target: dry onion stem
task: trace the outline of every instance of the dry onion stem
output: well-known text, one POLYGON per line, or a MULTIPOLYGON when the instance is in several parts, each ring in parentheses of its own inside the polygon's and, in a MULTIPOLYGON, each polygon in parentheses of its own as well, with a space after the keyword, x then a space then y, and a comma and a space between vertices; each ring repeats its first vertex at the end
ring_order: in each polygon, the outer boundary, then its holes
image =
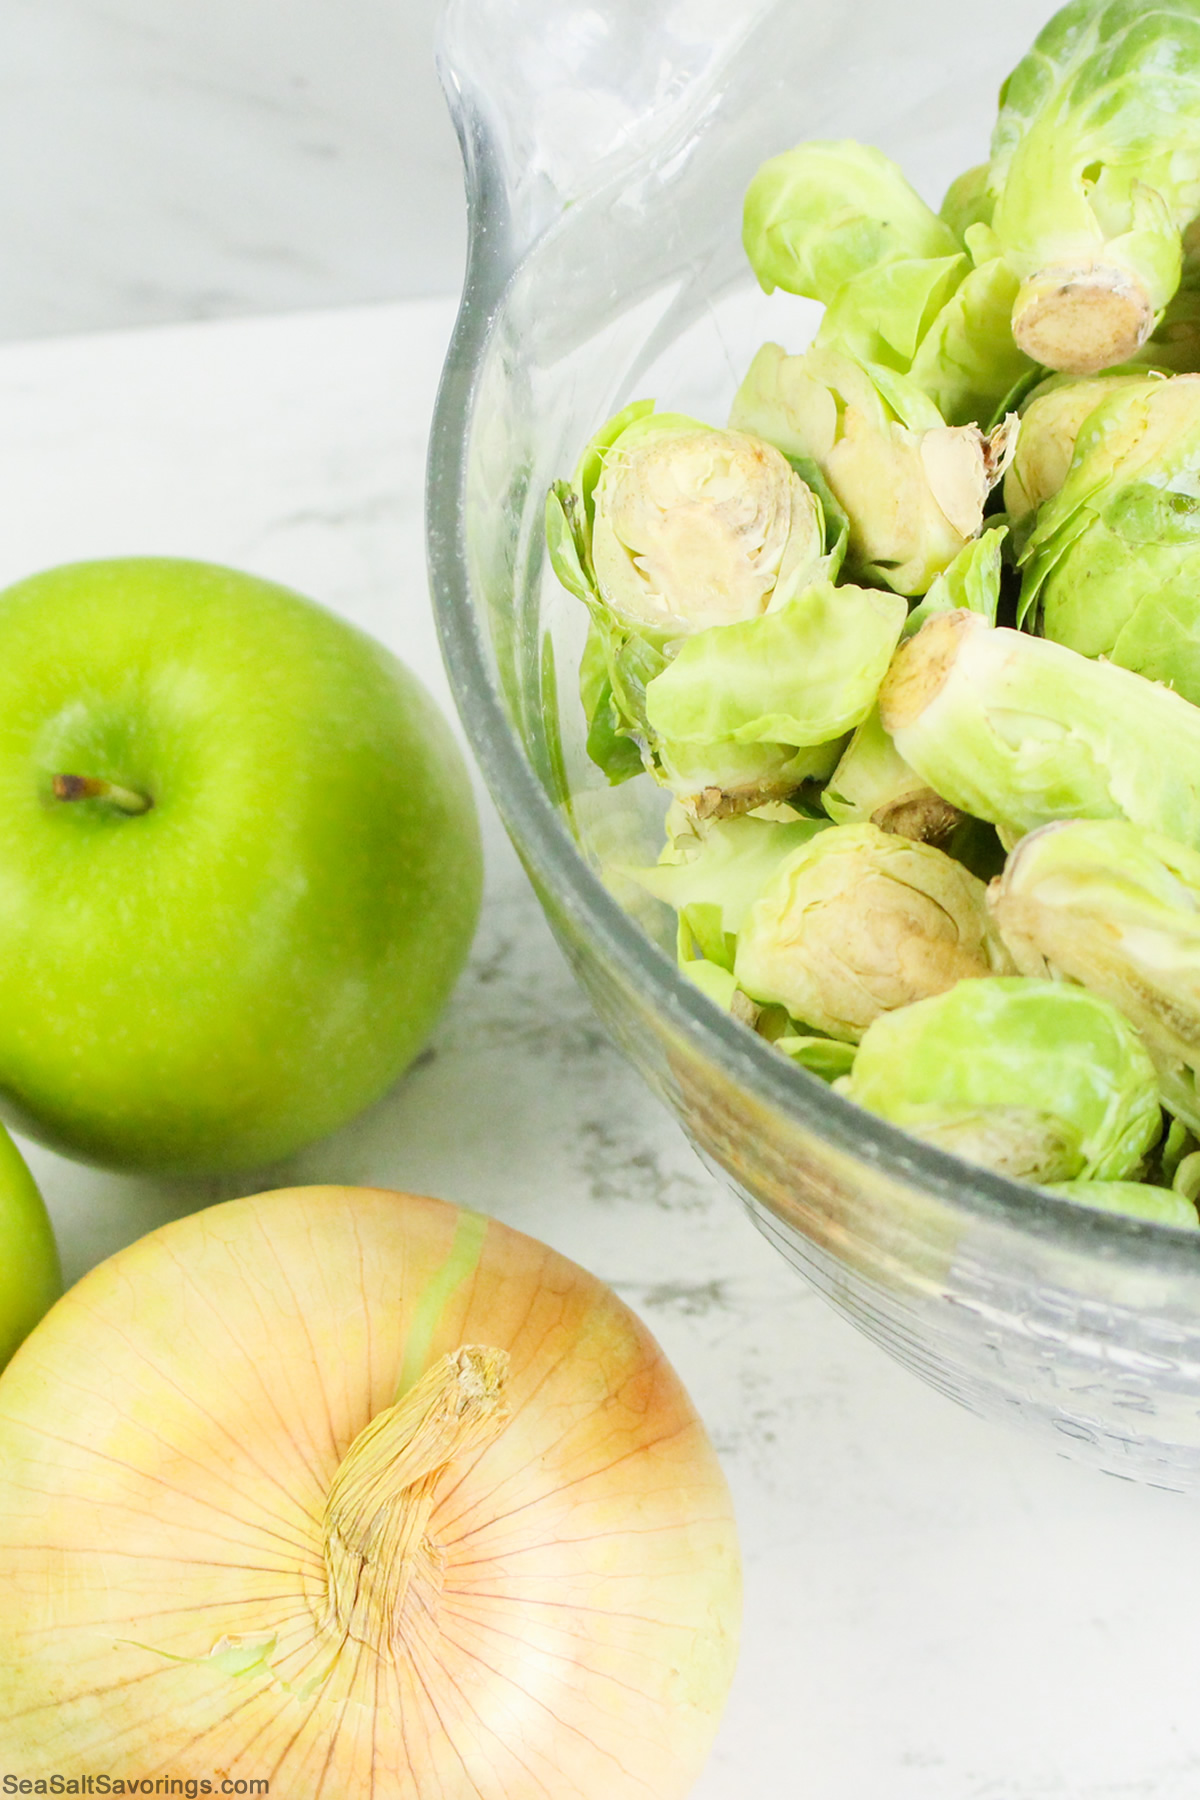
POLYGON ((0 1742, 5 1764, 30 1774, 266 1778, 287 1799, 669 1800, 687 1793, 706 1755, 731 1677, 738 1613, 738 1562, 728 1494, 707 1438, 674 1373, 639 1323, 602 1283, 533 1240, 435 1201, 364 1190, 305 1189, 228 1203, 163 1228, 95 1270, 54 1309, 0 1379, 0 1742))

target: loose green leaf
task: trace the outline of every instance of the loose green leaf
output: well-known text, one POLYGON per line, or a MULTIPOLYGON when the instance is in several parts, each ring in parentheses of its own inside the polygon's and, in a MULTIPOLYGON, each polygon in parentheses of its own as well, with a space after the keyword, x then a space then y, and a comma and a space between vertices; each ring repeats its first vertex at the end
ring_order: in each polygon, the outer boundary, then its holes
POLYGON ((908 616, 903 633, 904 638, 911 637, 931 617, 937 613, 964 610, 980 615, 990 625, 995 625, 1003 571, 1003 546, 1008 530, 1006 525, 987 530, 983 536, 967 545, 934 582, 923 600, 908 616))
POLYGON ((663 742, 702 745, 725 739, 741 744, 824 745, 857 725, 869 713, 905 620, 906 608, 898 595, 824 582, 811 587, 780 609, 754 621, 700 634, 683 644, 675 658, 646 688, 646 712, 652 731, 663 742))
POLYGON ((812 1074, 831 1084, 851 1072, 856 1052, 856 1045, 826 1037, 788 1034, 775 1040, 775 1048, 812 1074))
POLYGON ((1080 1205, 1153 1223, 1189 1230, 1200 1229, 1200 1221, 1194 1204, 1183 1196, 1168 1189, 1141 1182, 1076 1180, 1046 1184, 1046 1191, 1080 1205))

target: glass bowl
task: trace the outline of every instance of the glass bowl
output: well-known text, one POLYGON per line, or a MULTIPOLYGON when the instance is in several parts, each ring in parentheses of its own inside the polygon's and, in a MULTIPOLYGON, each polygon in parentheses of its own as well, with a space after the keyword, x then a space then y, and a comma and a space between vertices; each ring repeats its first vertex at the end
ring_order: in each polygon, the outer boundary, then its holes
POLYGON ((587 760, 575 679, 587 616, 556 584, 542 549, 544 494, 603 420, 634 396, 720 423, 752 351, 768 337, 802 349, 818 314, 804 302, 759 293, 740 252, 740 196, 758 162, 806 137, 858 137, 885 149, 935 205, 950 178, 985 156, 999 82, 1045 21, 1047 0, 1013 0, 1002 10, 923 0, 919 14, 886 0, 449 0, 442 19, 441 64, 466 159, 472 242, 463 306, 443 381, 432 437, 428 497, 430 567, 442 643, 458 706, 491 790, 560 944, 608 1029, 767 1236, 846 1316, 926 1380, 983 1415, 1018 1420, 1059 1450, 1121 1475, 1183 1490, 1200 1489, 1200 1236, 1082 1209, 928 1148, 834 1094, 706 1000, 674 967, 673 918, 620 879, 621 864, 654 861, 661 843, 662 795, 647 777, 611 790, 587 760))

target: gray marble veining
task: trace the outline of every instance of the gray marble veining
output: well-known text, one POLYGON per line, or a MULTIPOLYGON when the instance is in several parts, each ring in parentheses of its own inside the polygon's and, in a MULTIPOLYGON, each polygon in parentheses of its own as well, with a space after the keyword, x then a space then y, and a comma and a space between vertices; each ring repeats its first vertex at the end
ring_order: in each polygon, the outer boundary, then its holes
POLYGON ((457 146, 434 71, 432 50, 437 0, 290 0, 287 5, 245 5, 239 0, 207 0, 204 6, 166 5, 156 0, 5 0, 0 24, 0 339, 455 291, 464 255, 464 204, 457 146))

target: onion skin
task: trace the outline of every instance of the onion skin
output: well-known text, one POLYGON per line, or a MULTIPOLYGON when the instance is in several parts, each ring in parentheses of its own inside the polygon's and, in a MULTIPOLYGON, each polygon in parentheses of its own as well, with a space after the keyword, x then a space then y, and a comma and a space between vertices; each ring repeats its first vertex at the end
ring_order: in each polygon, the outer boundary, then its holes
POLYGON ((28 1774, 265 1778, 290 1800, 376 1795, 432 1800, 683 1800, 705 1760, 733 1674, 740 1602, 736 1539, 728 1493, 709 1441, 679 1381, 642 1325, 602 1283, 541 1244, 488 1220, 478 1252, 432 1286, 472 1218, 439 1201, 364 1189, 310 1187, 230 1202, 165 1226, 98 1267, 52 1309, 0 1379, 0 1748, 28 1774), (392 1405, 416 1344, 425 1369, 469 1344, 507 1353, 504 1424, 449 1465, 433 1496, 423 1549, 382 1642, 334 1627, 322 1547, 326 1505, 339 1467, 360 1431, 392 1405))

